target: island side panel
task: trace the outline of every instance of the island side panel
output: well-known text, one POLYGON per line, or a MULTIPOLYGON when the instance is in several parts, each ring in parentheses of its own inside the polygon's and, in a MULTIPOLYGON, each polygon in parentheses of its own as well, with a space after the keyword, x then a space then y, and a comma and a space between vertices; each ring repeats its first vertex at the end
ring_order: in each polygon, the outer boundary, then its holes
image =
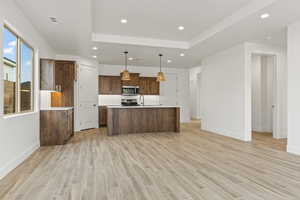
POLYGON ((120 130, 119 115, 119 109, 114 109, 108 108, 107 113, 107 133, 109 136, 118 135, 120 134, 120 130))
POLYGON ((135 133, 162 132, 180 132, 180 108, 108 108, 108 135, 114 135, 135 133))

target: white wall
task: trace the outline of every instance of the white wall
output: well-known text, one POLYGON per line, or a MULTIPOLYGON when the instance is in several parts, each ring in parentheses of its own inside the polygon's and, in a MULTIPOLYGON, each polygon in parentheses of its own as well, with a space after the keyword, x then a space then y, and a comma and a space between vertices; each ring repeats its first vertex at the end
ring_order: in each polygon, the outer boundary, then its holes
MULTIPOLYGON (((122 96, 120 95, 99 95, 98 102, 98 103, 100 106, 115 105, 119 105, 121 104, 121 100, 122 96)), ((159 105, 160 103, 160 97, 157 95, 145 95, 144 98, 144 105, 159 105)), ((143 103, 142 102, 142 98, 141 100, 138 96, 137 99, 139 104, 143 103)))
POLYGON ((288 106, 287 110, 288 116, 288 152, 293 153, 300 155, 300 128, 299 124, 300 114, 300 74, 300 54, 299 56, 300 48, 300 22, 293 24, 288 27, 288 86, 287 84, 288 92, 288 106))
POLYGON ((273 84, 276 89, 274 101, 275 101, 275 120, 278 121, 273 134, 275 138, 282 138, 286 137, 287 130, 286 101, 286 50, 280 47, 261 44, 249 43, 244 43, 218 53, 203 60, 203 65, 201 91, 201 111, 202 125, 203 129, 217 133, 246 141, 251 141, 252 123, 252 94, 251 90, 252 58, 252 54, 259 54, 276 55, 276 77, 277 81, 273 84))
POLYGON ((201 98, 201 105, 202 129, 220 134, 242 140, 247 140, 246 135, 245 128, 245 46, 242 44, 223 51, 218 53, 203 60, 202 63, 203 70, 202 71, 201 98))
POLYGON ((191 68, 189 74, 190 72, 190 102, 191 118, 196 119, 201 119, 200 112, 201 114, 201 110, 200 103, 201 99, 200 95, 201 75, 202 68, 200 67, 193 67, 195 68, 191 68))
MULTIPOLYGON (((38 64, 39 57, 53 57, 54 53, 51 48, 47 43, 35 29, 32 25, 14 3, 12 0, 2 0, 0 3, 0 25, 2 28, 4 22, 8 24, 18 34, 34 47, 38 56, 36 57, 35 68, 36 77, 35 82, 35 112, 28 114, 8 118, 3 116, 3 62, 0 62, 0 179, 13 169, 31 154, 35 150, 39 147, 39 91, 38 64)), ((1 28, 0 37, 0 57, 2 58, 3 39, 2 30, 1 28)))
MULTIPOLYGON (((178 88, 177 97, 178 105, 181 106, 181 122, 189 122, 190 120, 189 96, 189 70, 185 69, 169 68, 164 68, 163 70, 166 76, 170 75, 174 75, 177 76, 178 84, 177 83, 178 88)), ((159 69, 159 67, 147 67, 133 66, 129 66, 128 68, 130 72, 139 73, 140 73, 140 76, 145 76, 154 77, 156 76, 159 69)), ((99 74, 102 75, 120 75, 120 72, 124 70, 124 66, 110 65, 100 65, 99 68, 99 74)))

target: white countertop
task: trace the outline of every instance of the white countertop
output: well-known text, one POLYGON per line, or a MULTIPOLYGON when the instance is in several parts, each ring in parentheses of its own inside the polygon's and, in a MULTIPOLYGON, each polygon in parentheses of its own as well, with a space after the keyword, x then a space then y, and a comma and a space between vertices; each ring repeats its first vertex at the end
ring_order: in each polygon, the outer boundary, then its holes
POLYGON ((44 108, 40 110, 43 111, 48 111, 46 110, 53 111, 64 111, 73 109, 73 107, 51 107, 47 108, 44 108))
POLYGON ((138 106, 129 106, 113 105, 109 105, 111 106, 107 106, 107 108, 180 108, 180 106, 174 106, 158 105, 146 105, 142 106, 144 105, 138 106))

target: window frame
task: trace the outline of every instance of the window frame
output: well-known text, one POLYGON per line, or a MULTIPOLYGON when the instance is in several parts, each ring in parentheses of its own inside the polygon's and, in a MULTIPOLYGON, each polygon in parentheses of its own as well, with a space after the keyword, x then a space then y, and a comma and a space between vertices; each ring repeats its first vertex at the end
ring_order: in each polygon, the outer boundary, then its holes
MULTIPOLYGON (((15 106, 15 112, 13 113, 9 113, 7 114, 3 113, 4 115, 5 116, 20 115, 33 112, 35 111, 35 98, 34 100, 35 88, 35 49, 25 40, 6 24, 5 25, 4 23, 3 28, 8 30, 9 31, 17 38, 16 51, 16 72, 15 99, 15 103, 14 108, 15 106), (32 60, 32 68, 31 93, 30 98, 31 98, 30 102, 31 106, 30 104, 31 109, 29 110, 21 111, 21 87, 20 83, 21 77, 21 45, 22 43, 32 50, 32 55, 33 53, 32 60)), ((8 65, 12 65, 4 58, 3 54, 2 61, 2 62, 8 65)))

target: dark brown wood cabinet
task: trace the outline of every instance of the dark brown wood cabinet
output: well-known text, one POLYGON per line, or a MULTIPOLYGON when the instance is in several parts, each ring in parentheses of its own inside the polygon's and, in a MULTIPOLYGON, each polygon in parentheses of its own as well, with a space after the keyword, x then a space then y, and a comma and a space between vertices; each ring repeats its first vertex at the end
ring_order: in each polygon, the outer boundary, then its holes
POLYGON ((40 89, 43 90, 56 90, 55 75, 55 60, 47 59, 41 59, 40 62, 40 89))
POLYGON ((59 85, 61 89, 61 105, 58 107, 73 107, 74 105, 74 90, 75 70, 75 62, 71 61, 55 61, 55 81, 56 85, 59 85))
POLYGON ((74 61, 63 61, 47 59, 40 59, 40 90, 49 90, 56 91, 59 87, 61 94, 59 99, 55 98, 59 95, 52 96, 53 102, 52 106, 59 107, 74 107, 74 85, 76 65, 74 61), (57 99, 59 102, 53 101, 57 99))
POLYGON ((119 95, 121 95, 121 77, 119 76, 99 76, 99 94, 119 95))
POLYGON ((148 81, 147 77, 140 77, 139 82, 139 93, 142 95, 144 95, 148 93, 148 81))
POLYGON ((112 94, 116 94, 117 95, 121 94, 121 77, 117 76, 113 76, 111 80, 111 90, 112 94))
POLYGON ((105 106, 100 106, 99 109, 99 126, 107 126, 107 107, 105 106))
POLYGON ((67 110, 45 110, 40 112, 40 142, 41 146, 45 146, 60 145, 66 144, 70 138, 74 135, 74 128, 73 123, 74 119, 73 116, 73 109, 69 109, 67 110))
POLYGON ((109 136, 115 135, 136 133, 161 132, 180 132, 180 107, 147 107, 149 108, 142 107, 137 108, 108 108, 107 119, 107 132, 109 136))
MULTIPOLYGON (((139 73, 130 73, 130 80, 128 81, 122 81, 122 86, 139 86, 139 77, 140 79, 139 73)), ((122 78, 122 73, 120 75, 122 78)))
POLYGON ((160 93, 160 83, 156 81, 156 78, 154 77, 140 77, 139 80, 140 94, 143 95, 159 95, 160 93))
POLYGON ((152 95, 159 95, 160 93, 160 82, 158 82, 156 77, 150 77, 149 80, 149 86, 150 84, 149 89, 149 94, 152 95))
POLYGON ((156 81, 156 77, 141 77, 140 78, 139 73, 130 73, 131 79, 132 80, 128 81, 121 81, 121 76, 99 76, 98 82, 99 86, 99 94, 106 95, 121 95, 122 91, 121 90, 122 86, 139 86, 140 90, 140 94, 145 95, 159 95, 160 93, 160 83, 156 81))

